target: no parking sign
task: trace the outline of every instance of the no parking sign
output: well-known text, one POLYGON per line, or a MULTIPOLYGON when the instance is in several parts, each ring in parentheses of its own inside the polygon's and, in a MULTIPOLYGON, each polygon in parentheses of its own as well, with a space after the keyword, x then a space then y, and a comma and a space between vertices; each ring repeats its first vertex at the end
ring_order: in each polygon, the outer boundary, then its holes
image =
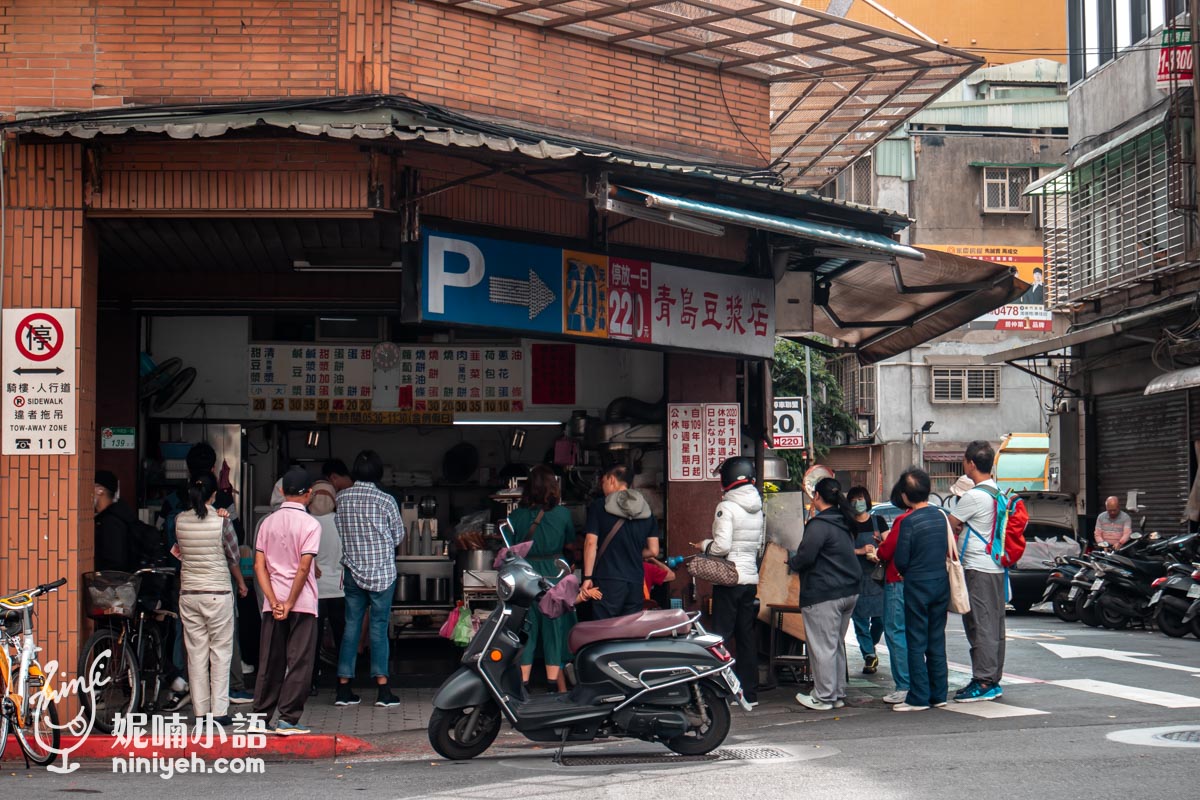
POLYGON ((76 452, 76 383, 75 354, 76 334, 74 309, 4 309, 2 330, 3 382, 3 440, 2 451, 4 455, 68 455, 76 452))

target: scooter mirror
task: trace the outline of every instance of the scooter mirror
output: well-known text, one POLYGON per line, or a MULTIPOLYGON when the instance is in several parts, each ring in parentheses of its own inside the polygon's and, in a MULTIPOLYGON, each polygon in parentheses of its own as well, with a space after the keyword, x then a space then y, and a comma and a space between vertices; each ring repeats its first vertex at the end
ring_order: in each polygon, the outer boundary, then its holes
POLYGON ((571 572, 570 565, 562 558, 558 558, 555 562, 559 568, 559 572, 555 577, 556 580, 561 578, 571 572))
POLYGON ((514 530, 509 520, 507 519, 497 526, 497 529, 504 543, 505 547, 511 547, 514 530))

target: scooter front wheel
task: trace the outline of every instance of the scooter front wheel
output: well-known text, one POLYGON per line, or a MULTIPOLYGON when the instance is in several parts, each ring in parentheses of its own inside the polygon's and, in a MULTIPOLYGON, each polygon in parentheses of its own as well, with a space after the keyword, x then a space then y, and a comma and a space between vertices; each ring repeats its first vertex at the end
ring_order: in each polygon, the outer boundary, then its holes
POLYGON ((1075 622, 1079 620, 1079 615, 1076 603, 1065 599, 1065 595, 1061 593, 1053 598, 1053 610, 1055 615, 1061 620, 1065 622, 1075 622))
POLYGON ((721 697, 710 686, 702 684, 698 689, 700 698, 687 709, 688 719, 697 718, 700 723, 686 733, 666 741, 667 748, 682 755, 704 755, 719 747, 728 735, 731 724, 731 714, 729 701, 721 697))
POLYGON ((480 706, 455 709, 434 709, 428 724, 428 733, 430 744, 437 753, 450 760, 466 760, 476 757, 490 747, 498 735, 501 725, 501 712, 493 701, 480 706))

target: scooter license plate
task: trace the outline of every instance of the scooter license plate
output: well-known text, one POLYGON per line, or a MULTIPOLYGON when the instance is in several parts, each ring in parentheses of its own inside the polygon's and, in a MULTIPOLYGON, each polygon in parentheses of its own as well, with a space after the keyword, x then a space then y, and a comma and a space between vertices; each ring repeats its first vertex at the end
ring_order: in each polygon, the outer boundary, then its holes
POLYGON ((1160 588, 1152 597, 1148 604, 1152 606, 1158 603, 1162 596, 1163 592, 1160 588))
POLYGON ((723 673, 723 677, 730 690, 736 695, 742 693, 742 687, 738 678, 731 670, 727 670, 723 673))
POLYGON ((1078 586, 1072 586, 1068 593, 1067 599, 1070 601, 1075 600, 1080 590, 1078 586))
POLYGON ((1103 578, 1098 578, 1092 583, 1091 591, 1097 591, 1101 589, 1103 585, 1103 578))
POLYGON ((1200 584, 1190 586, 1187 592, 1187 597, 1191 599, 1200 598, 1200 584))

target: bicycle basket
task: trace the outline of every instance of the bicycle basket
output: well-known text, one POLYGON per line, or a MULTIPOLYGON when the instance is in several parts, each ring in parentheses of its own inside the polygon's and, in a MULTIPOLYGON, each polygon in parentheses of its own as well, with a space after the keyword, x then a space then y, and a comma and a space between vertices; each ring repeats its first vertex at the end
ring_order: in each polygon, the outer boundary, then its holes
POLYGON ((83 596, 85 614, 90 618, 97 619, 113 616, 131 618, 135 616, 141 580, 140 576, 118 571, 96 571, 83 574, 84 591, 83 596))

